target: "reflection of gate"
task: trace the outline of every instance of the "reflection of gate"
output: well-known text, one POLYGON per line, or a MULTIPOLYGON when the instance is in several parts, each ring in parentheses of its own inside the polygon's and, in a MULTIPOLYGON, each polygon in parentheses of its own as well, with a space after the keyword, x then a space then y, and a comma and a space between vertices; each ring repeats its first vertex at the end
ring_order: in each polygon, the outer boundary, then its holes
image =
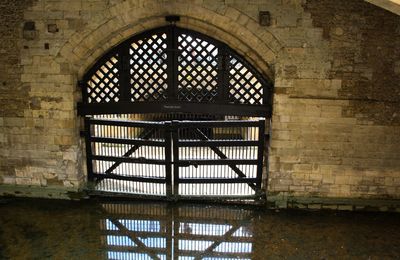
POLYGON ((175 198, 205 198, 209 199, 228 198, 259 198, 262 194, 261 189, 264 142, 264 121, 168 121, 156 122, 95 119, 87 118, 86 122, 88 171, 89 179, 95 182, 94 191, 99 192, 106 192, 175 198))
POLYGON ((102 241, 107 253, 106 259, 228 259, 250 259, 254 256, 253 239, 253 212, 250 210, 217 206, 204 207, 187 205, 176 208, 171 208, 166 205, 145 203, 147 204, 102 204, 102 210, 106 216, 101 222, 102 236, 102 241))

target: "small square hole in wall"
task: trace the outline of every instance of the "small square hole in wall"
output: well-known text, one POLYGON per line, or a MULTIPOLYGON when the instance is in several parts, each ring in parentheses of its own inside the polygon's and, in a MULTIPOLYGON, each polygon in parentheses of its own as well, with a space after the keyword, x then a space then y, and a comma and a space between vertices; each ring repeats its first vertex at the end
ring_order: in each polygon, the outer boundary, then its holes
POLYGON ((48 24, 48 32, 51 33, 57 33, 59 30, 56 24, 48 24))
POLYGON ((49 49, 49 43, 45 43, 44 46, 45 49, 49 49))
POLYGON ((31 21, 28 21, 24 23, 23 30, 26 31, 34 31, 35 29, 35 22, 31 21))
POLYGON ((260 11, 259 14, 259 24, 262 26, 270 26, 271 24, 271 19, 270 12, 268 11, 260 11))
POLYGON ((26 40, 34 40, 36 37, 37 36, 36 31, 35 22, 31 21, 27 21, 29 22, 25 22, 23 28, 23 38, 26 40))

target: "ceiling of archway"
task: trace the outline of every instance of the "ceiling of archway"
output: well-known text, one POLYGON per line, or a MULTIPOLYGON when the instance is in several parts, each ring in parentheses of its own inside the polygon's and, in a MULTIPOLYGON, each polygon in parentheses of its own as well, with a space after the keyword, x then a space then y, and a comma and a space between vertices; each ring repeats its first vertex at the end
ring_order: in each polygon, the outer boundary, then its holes
POLYGON ((365 0, 365 1, 380 7, 398 15, 400 15, 400 0, 365 0))

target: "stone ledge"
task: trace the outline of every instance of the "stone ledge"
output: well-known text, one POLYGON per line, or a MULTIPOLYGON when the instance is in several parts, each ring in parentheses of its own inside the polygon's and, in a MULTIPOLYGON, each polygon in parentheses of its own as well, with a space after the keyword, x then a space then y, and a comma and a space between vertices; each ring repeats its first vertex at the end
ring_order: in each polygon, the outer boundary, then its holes
POLYGON ((46 187, 38 186, 30 186, 12 185, 0 184, 0 196, 9 197, 20 197, 41 198, 58 199, 73 200, 77 200, 81 199, 85 197, 81 190, 76 188, 71 188, 56 186, 50 186, 46 187))
POLYGON ((400 199, 394 199, 352 198, 308 197, 293 196, 281 195, 271 195, 267 197, 267 206, 270 208, 282 208, 305 209, 315 210, 316 209, 344 210, 349 211, 379 211, 396 212, 400 212, 400 199))

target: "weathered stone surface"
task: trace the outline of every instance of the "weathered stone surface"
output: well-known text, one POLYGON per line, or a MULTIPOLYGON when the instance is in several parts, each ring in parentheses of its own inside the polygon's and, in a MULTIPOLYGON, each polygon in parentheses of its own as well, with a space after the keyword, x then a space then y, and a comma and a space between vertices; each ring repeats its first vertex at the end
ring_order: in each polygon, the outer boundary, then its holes
MULTIPOLYGON (((162 17, 167 14, 178 14, 182 16, 180 25, 205 33, 224 41, 239 52, 264 74, 276 81, 269 153, 268 194, 277 194, 279 206, 287 206, 287 197, 356 198, 400 198, 400 47, 400 17, 360 0, 349 1, 311 0, 276 1, 270 0, 230 1, 181 1, 93 0, 89 1, 37 0, 12 1, 5 0, 0 3, 0 126, 0 184, 48 186, 64 189, 76 189, 85 184, 82 141, 79 136, 80 120, 76 115, 75 104, 79 99, 75 82, 108 49, 134 34, 158 26, 166 25, 162 17), (27 22, 35 22, 35 39, 23 39, 23 25, 27 22), (259 10, 271 12, 271 26, 259 26, 258 21, 259 10)), ((331 206, 314 201, 301 206, 306 207, 347 209, 345 203, 331 206)))

